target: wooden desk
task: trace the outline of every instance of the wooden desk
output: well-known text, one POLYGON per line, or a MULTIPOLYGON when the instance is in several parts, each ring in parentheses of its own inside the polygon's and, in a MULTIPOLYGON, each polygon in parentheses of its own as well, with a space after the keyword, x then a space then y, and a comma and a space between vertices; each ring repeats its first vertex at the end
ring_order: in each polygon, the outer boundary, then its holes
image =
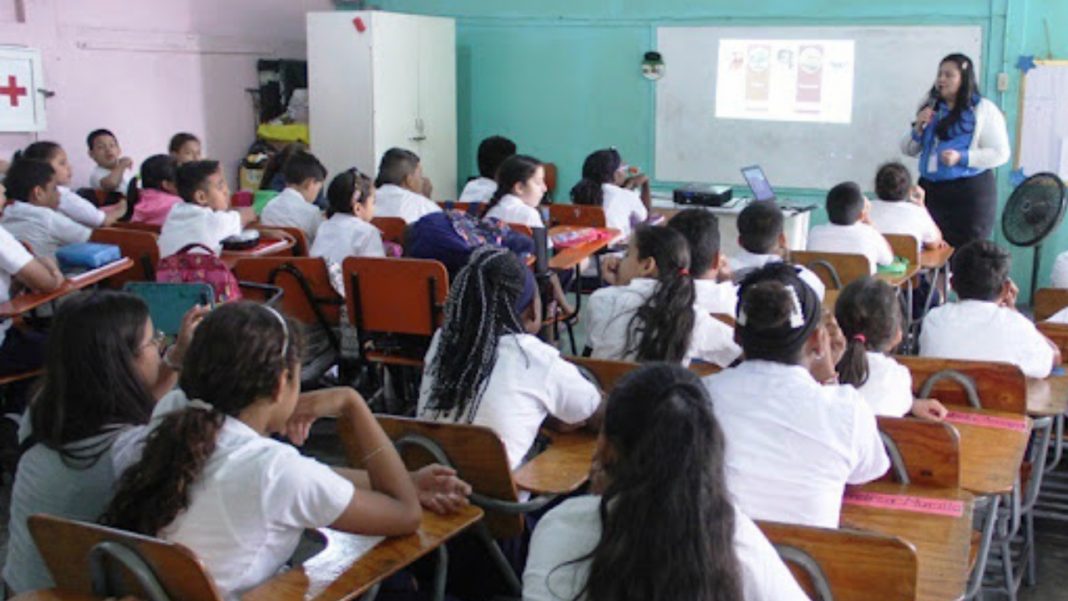
POLYGON ((822 306, 833 313, 835 309, 835 307, 840 291, 836 289, 826 289, 824 295, 822 306))
POLYGON ((0 304, 0 318, 7 318, 22 314, 71 293, 99 282, 133 267, 134 263, 129 257, 123 258, 103 267, 81 274, 67 278, 63 284, 54 291, 43 293, 30 293, 20 295, 6 302, 0 304))
POLYGON ((865 485, 854 490, 899 496, 912 496, 962 502, 963 508, 960 516, 947 516, 892 509, 861 506, 843 501, 840 526, 872 531, 899 537, 913 545, 917 553, 918 567, 917 601, 942 601, 960 599, 964 594, 969 574, 968 560, 971 541, 973 498, 970 493, 959 490, 935 489, 879 482, 865 485))
POLYGON ((588 480, 593 455, 596 446, 597 434, 584 429, 566 433, 550 432, 551 442, 547 449, 513 471, 513 479, 520 489, 536 494, 567 494, 575 491, 588 480))
POLYGON ((968 423, 962 423, 951 418, 947 422, 957 430, 960 436, 961 487, 977 495, 1006 494, 1012 490, 1027 448, 1032 424, 1029 418, 1013 413, 976 409, 960 406, 949 406, 950 413, 993 418, 1002 422, 1006 427, 968 423), (1021 429, 1013 429, 1008 422, 1021 425, 1021 429))
POLYGON ((955 249, 948 245, 935 249, 922 249, 919 263, 921 268, 925 269, 938 270, 945 266, 955 249))
POLYGON ((1051 376, 1045 379, 1027 378, 1027 413, 1033 417, 1042 417, 1062 415, 1068 410, 1068 374, 1059 376, 1051 376))
MULTIPOLYGON (((613 236, 558 250, 549 261, 549 268, 556 270, 564 270, 573 268, 579 265, 582 261, 608 246, 620 237, 619 230, 608 228, 593 228, 610 233, 613 236)), ((552 236, 581 229, 589 229, 579 226, 557 226, 550 229, 549 235, 552 236)))
POLYGON ((364 555, 353 561, 348 550, 352 548, 354 535, 327 529, 322 530, 328 539, 327 547, 302 565, 277 576, 242 596, 243 601, 262 601, 280 599, 313 599, 327 601, 356 599, 370 588, 444 544, 453 537, 483 517, 483 511, 475 506, 469 506, 457 514, 442 516, 424 510, 421 527, 415 534, 385 539, 364 555))
POLYGON ((231 270, 240 258, 279 256, 289 256, 296 242, 292 237, 279 230, 261 230, 261 237, 260 242, 257 246, 247 250, 222 250, 221 259, 231 270))

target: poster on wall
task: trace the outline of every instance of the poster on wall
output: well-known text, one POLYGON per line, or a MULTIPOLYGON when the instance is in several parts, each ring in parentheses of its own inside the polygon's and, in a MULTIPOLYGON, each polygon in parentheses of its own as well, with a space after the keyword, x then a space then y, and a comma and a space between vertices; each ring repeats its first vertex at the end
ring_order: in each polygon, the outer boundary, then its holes
POLYGON ((44 95, 38 91, 44 88, 40 52, 35 49, 13 48, 2 48, 0 52, 0 132, 34 132, 44 130, 46 126, 44 100, 44 95))

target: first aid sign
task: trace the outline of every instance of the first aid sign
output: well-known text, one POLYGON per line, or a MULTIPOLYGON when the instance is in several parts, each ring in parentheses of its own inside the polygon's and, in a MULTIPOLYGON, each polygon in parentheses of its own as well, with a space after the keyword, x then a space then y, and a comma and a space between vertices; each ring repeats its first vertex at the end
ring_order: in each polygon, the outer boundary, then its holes
POLYGON ((44 95, 38 91, 44 87, 39 50, 33 49, 0 48, 0 132, 31 132, 44 130, 46 125, 44 107, 44 95))

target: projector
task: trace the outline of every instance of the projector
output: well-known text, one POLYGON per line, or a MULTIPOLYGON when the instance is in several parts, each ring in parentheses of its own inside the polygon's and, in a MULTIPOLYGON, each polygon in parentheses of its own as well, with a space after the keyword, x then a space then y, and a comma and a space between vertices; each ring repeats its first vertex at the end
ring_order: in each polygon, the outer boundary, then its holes
POLYGON ((694 183, 689 183, 673 191, 673 199, 676 204, 685 205, 696 205, 718 207, 723 205, 732 199, 732 190, 730 186, 694 183))

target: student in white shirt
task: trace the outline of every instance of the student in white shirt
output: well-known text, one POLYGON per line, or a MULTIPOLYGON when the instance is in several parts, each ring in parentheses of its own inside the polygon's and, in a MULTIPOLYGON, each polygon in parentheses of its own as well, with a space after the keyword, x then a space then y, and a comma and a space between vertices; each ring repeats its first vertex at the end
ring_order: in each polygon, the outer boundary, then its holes
POLYGON ((201 160, 201 143, 198 137, 191 133, 185 132, 180 132, 172 136, 169 142, 168 147, 169 154, 179 166, 186 163, 201 160))
POLYGON ((537 208, 543 199, 547 190, 544 179, 545 173, 542 163, 535 158, 524 155, 513 155, 503 162, 498 171, 498 180, 499 186, 490 199, 484 217, 498 219, 506 223, 515 223, 525 225, 531 228, 544 228, 545 225, 537 208))
POLYGON ((591 419, 601 403, 601 396, 595 386, 584 378, 574 365, 564 360, 557 349, 530 334, 540 329, 540 308, 533 276, 512 253, 504 249, 486 246, 476 250, 450 287, 443 326, 435 333, 425 359, 417 415, 421 418, 481 425, 492 429, 503 442, 511 469, 518 467, 530 449, 545 418, 551 416, 567 424, 581 424, 591 419))
POLYGON ((582 179, 571 189, 571 199, 574 204, 600 206, 604 208, 606 227, 617 229, 621 232, 623 238, 627 238, 635 225, 646 221, 651 200, 648 176, 638 173, 631 174, 628 166, 624 164, 618 151, 612 148, 595 151, 585 159, 582 170, 582 179))
POLYGON ((891 248, 885 238, 871 225, 870 212, 870 201, 865 197, 855 182, 844 182, 833 187, 827 194, 826 207, 830 223, 813 227, 809 233, 807 251, 864 255, 868 260, 871 274, 875 273, 878 266, 891 264, 894 259, 891 248))
POLYGON ((509 139, 501 136, 493 136, 483 139, 478 147, 477 156, 478 169, 480 176, 466 183, 458 201, 465 203, 475 203, 488 202, 494 195, 498 187, 496 179, 498 170, 505 159, 516 154, 517 150, 516 144, 509 139))
POLYGON ((72 179, 72 170, 66 153, 58 143, 47 141, 39 141, 31 144, 22 151, 21 157, 48 162, 55 169, 60 198, 58 210, 73 220, 89 228, 94 228, 111 225, 126 213, 127 203, 125 199, 109 207, 107 212, 97 208, 93 203, 77 194, 69 187, 72 179))
MULTIPOLYGON (((784 230, 784 215, 775 201, 756 201, 750 203, 739 213, 737 223, 739 234, 738 243, 740 247, 738 253, 728 259, 727 266, 734 283, 740 283, 746 275, 770 263, 783 262, 783 258, 788 252, 787 241, 784 230)), ((825 287, 818 275, 803 266, 795 266, 800 276, 817 294, 821 301, 824 297, 825 287)))
POLYGON ((166 414, 148 436, 140 461, 125 471, 101 520, 107 525, 180 543, 191 549, 205 565, 224 598, 235 598, 274 575, 293 553, 305 529, 328 526, 348 532, 388 536, 410 534, 419 527, 421 512, 417 490, 388 436, 382 431, 364 400, 351 388, 338 388, 299 396, 301 339, 297 325, 270 308, 248 301, 217 306, 197 327, 183 362, 179 384, 190 400, 187 408, 166 414), (345 468, 332 468, 299 454, 295 448, 269 437, 279 432, 302 438, 316 417, 337 416, 354 430, 353 441, 370 477, 345 468), (240 340, 241 352, 234 352, 234 342, 240 340))
POLYGON ((1027 377, 1043 378, 1049 375, 1053 367, 1061 363, 1060 353, 1055 344, 1039 332, 1032 322, 1015 309, 1018 289, 1009 276, 1010 254, 991 241, 979 240, 968 243, 956 251, 951 262, 951 284, 959 300, 934 309, 924 317, 919 343, 921 356, 957 359, 1008 362, 1017 365, 1027 377))
POLYGON ((900 234, 913 236, 925 248, 939 248, 945 245, 941 231, 924 205, 925 192, 923 188, 913 184, 909 171, 902 163, 895 161, 884 164, 878 169, 875 180, 875 189, 878 200, 871 200, 870 219, 876 230, 883 234, 900 234))
POLYGON ((313 243, 318 230, 324 219, 320 209, 314 204, 321 192, 327 173, 325 168, 315 156, 303 150, 295 152, 283 166, 283 174, 287 187, 265 205, 259 218, 263 225, 295 227, 302 230, 309 244, 313 243))
POLYGON ((826 329, 821 326, 821 301, 789 266, 773 263, 750 275, 742 285, 735 333, 746 355, 744 363, 704 379, 716 418, 726 434, 726 462, 728 486, 739 508, 752 518, 836 529, 845 484, 862 484, 882 476, 890 466, 872 411, 852 386, 823 386, 813 378, 809 370, 830 353, 826 329))
POLYGON ((704 209, 693 208, 680 211, 668 221, 667 226, 681 233, 687 240, 690 253, 690 271, 694 281, 697 307, 707 312, 734 316, 737 302, 737 285, 731 281, 726 258, 720 252, 720 239, 717 216, 704 209))
POLYGON ((689 271, 690 257, 685 238, 672 228, 640 226, 634 231, 622 260, 605 262, 606 278, 612 285, 597 290, 590 296, 588 312, 588 342, 594 357, 615 360, 680 362, 687 366, 694 358, 726 368, 741 354, 730 328, 695 305, 694 283, 689 271))
POLYGON ((413 152, 399 148, 391 148, 384 153, 379 165, 378 173, 375 183, 377 190, 377 211, 379 217, 400 217, 409 225, 424 216, 441 210, 439 206, 428 198, 432 191, 432 184, 423 174, 420 158, 413 152))
POLYGON ((257 219, 251 207, 230 209, 230 191, 218 161, 205 160, 187 163, 179 168, 177 176, 177 189, 184 202, 174 205, 164 222, 158 242, 161 257, 171 256, 191 244, 202 244, 218 255, 222 249, 222 239, 241 233, 244 227, 257 219))
POLYGON ((134 176, 132 169, 134 164, 131 158, 122 154, 122 150, 115 135, 108 129, 98 129, 91 132, 87 137, 88 153, 97 166, 90 173, 90 187, 108 192, 115 192, 125 195, 134 176))
POLYGON ((19 241, 30 245, 35 255, 52 258, 59 247, 88 241, 91 233, 90 229, 72 220, 58 210, 60 200, 55 172, 50 163, 22 158, 12 164, 4 178, 8 195, 16 201, 6 207, 0 220, 0 224, 19 241))
POLYGON ((613 391, 606 403, 604 425, 595 453, 590 495, 575 497, 560 504, 539 520, 532 538, 523 579, 523 601, 603 601, 640 598, 646 601, 669 601, 707 599, 738 601, 803 601, 808 599, 782 560, 755 524, 732 503, 724 472, 724 433, 711 413, 707 394, 694 374, 676 365, 652 364, 629 374, 613 391))
POLYGON ((1068 288, 1068 251, 1060 253, 1056 258, 1051 273, 1050 282, 1050 286, 1056 288, 1068 288))
POLYGON ((370 224, 375 212, 375 192, 369 177, 353 168, 339 174, 332 180, 327 192, 329 204, 327 211, 329 218, 321 225, 309 252, 310 256, 325 258, 330 271, 332 283, 339 294, 344 295, 344 286, 340 276, 340 267, 345 258, 352 256, 381 257, 385 256, 380 229, 370 224))
POLYGON ((844 354, 837 363, 838 383, 853 385, 878 416, 902 417, 910 413, 914 416, 938 421, 945 417, 946 409, 935 399, 914 399, 912 392, 912 379, 909 370, 895 360, 889 353, 900 344, 903 336, 901 310, 896 290, 886 282, 869 276, 850 283, 841 292, 836 302, 835 316, 846 342, 844 354))

